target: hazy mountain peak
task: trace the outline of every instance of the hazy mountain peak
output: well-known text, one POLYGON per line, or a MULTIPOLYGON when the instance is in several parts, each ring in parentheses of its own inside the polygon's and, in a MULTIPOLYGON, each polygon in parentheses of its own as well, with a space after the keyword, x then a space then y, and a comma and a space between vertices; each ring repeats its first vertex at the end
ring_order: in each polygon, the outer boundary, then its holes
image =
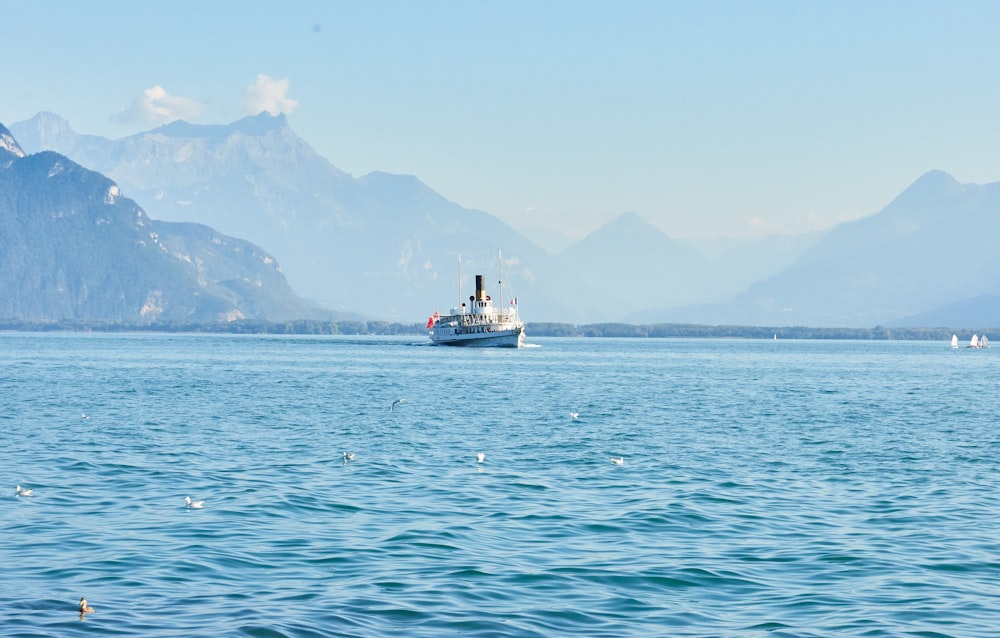
POLYGON ((356 184, 365 195, 370 212, 378 211, 388 219, 394 219, 393 224, 402 224, 406 218, 412 220, 418 218, 426 220, 436 219, 440 224, 445 219, 452 219, 451 215, 462 209, 454 204, 425 184, 416 176, 408 174, 396 174, 380 171, 376 171, 367 174, 356 180, 356 184))
POLYGON ((224 137, 233 133, 237 132, 253 136, 262 135, 272 131, 287 128, 287 120, 284 114, 271 115, 266 112, 253 116, 248 116, 230 124, 210 125, 193 124, 183 120, 176 120, 152 130, 150 134, 159 134, 167 137, 188 138, 201 138, 224 137))
POLYGON ((651 225, 635 212, 631 211, 626 211, 613 220, 610 224, 619 225, 632 225, 649 226, 651 225))
POLYGON ((58 114, 47 111, 41 111, 27 121, 31 123, 41 136, 47 137, 73 132, 69 122, 58 114))
POLYGON ((49 147, 52 141, 64 136, 73 134, 69 122, 57 114, 46 111, 41 111, 28 120, 13 124, 11 132, 16 136, 22 148, 29 152, 36 152, 49 147))
POLYGON ((233 124, 234 128, 246 132, 266 132, 272 130, 283 128, 288 126, 286 115, 282 113, 274 115, 262 110, 258 115, 244 117, 233 124))
POLYGON ((374 194, 379 198, 403 201, 408 200, 412 201, 419 198, 426 199, 439 203, 447 201, 444 197, 426 185, 417 176, 406 174, 396 174, 380 171, 374 171, 363 176, 357 180, 358 184, 369 193, 374 194))
POLYGON ((964 186, 958 182, 947 172, 940 170, 931 170, 920 177, 897 197, 892 204, 942 199, 955 196, 963 192, 964 186))
POLYGON ((605 234, 635 238, 646 237, 656 237, 660 240, 673 241, 658 228, 633 211, 627 211, 592 232, 591 236, 605 235, 605 234))

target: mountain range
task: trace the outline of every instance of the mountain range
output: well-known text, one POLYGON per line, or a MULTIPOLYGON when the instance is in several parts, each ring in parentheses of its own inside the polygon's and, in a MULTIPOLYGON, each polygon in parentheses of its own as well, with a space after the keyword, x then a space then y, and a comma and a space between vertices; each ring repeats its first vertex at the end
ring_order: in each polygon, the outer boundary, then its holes
POLYGON ((10 128, 27 152, 55 151, 112 179, 155 220, 195 222, 262 247, 275 256, 292 288, 315 304, 381 319, 412 322, 457 303, 459 290, 470 291, 472 275, 498 272, 498 251, 502 249, 505 296, 517 295, 522 313, 528 321, 738 324, 865 327, 877 325, 992 326, 1000 291, 988 276, 998 265, 988 243, 1000 218, 1000 185, 960 184, 941 170, 927 173, 879 212, 823 233, 771 237, 710 254, 671 238, 633 212, 626 213, 561 251, 551 255, 496 217, 452 203, 413 176, 376 172, 356 178, 335 167, 293 132, 284 116, 257 115, 224 125, 195 125, 180 121, 118 140, 76 133, 65 120, 51 113, 41 113, 10 128))
POLYGON ((700 323, 723 322, 748 325, 897 326, 929 326, 994 327, 1000 325, 996 299, 1000 286, 992 276, 1000 270, 1000 254, 991 246, 1000 229, 1000 184, 960 184, 944 171, 927 172, 876 215, 836 227, 786 269, 721 303, 646 313, 642 319, 671 322, 696 320, 700 323))
POLYGON ((693 303, 719 300, 782 268, 816 240, 815 236, 786 238, 784 250, 774 250, 774 242, 761 242, 758 258, 746 258, 753 246, 741 246, 743 262, 730 269, 725 260, 737 250, 715 258, 702 257, 630 212, 572 246, 553 256, 492 215, 450 202, 413 176, 376 172, 355 178, 332 165, 292 131, 285 117, 261 114, 226 125, 200 126, 178 121, 153 130, 117 140, 78 134, 58 115, 43 112, 10 128, 28 151, 54 150, 113 179, 155 219, 198 222, 262 246, 275 255, 293 289, 323 306, 389 320, 420 321, 439 307, 442 311, 458 302, 460 269, 463 291, 472 290, 472 275, 498 273, 498 255, 502 250, 505 296, 518 296, 523 314, 535 321, 589 322, 621 320, 626 314, 668 303, 693 303), (643 239, 642 252, 631 245, 637 236, 643 239), (732 271, 721 279, 716 272, 732 271))
POLYGON ((0 124, 0 318, 37 322, 66 321, 130 323, 211 322, 239 319, 324 318, 332 313, 309 306, 291 290, 272 256, 248 242, 221 234, 201 224, 151 220, 134 201, 123 196, 115 182, 50 150, 27 155, 7 129, 0 124))

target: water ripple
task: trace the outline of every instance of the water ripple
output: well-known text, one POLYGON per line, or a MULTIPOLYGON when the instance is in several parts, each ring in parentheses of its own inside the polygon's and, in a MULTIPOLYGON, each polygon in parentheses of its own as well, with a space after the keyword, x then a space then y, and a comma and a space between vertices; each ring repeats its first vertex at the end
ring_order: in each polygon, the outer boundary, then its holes
POLYGON ((28 335, 0 334, 0 385, 6 404, 0 423, 9 496, 0 500, 0 623, 6 635, 461 636, 991 636, 1000 619, 995 603, 1000 591, 1000 491, 995 420, 988 402, 964 402, 962 395, 989 396, 1000 375, 988 352, 969 358, 929 344, 797 343, 679 340, 555 340, 521 352, 481 352, 415 347, 405 339, 285 338, 190 335, 28 335), (97 610, 81 619, 74 603, 83 594, 97 610), (35 487, 34 497, 14 497, 14 483, 35 487), (204 509, 186 509, 184 496, 207 499, 204 509), (390 413, 388 405, 401 395, 408 401, 390 413), (358 456, 345 464, 345 448, 358 456))

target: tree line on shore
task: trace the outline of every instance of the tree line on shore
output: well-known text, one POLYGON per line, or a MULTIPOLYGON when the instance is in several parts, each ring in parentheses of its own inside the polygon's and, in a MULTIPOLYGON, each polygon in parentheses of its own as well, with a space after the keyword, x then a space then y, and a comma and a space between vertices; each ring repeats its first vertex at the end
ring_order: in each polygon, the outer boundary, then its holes
MULTIPOLYGON (((990 333, 990 327, 957 328, 947 327, 918 328, 877 326, 873 328, 728 326, 688 324, 644 324, 605 323, 581 325, 542 322, 526 324, 526 333, 531 337, 654 338, 719 338, 873 340, 949 340, 953 334, 990 333)), ((371 335, 388 336, 427 335, 424 323, 399 323, 384 321, 337 321, 305 320, 283 321, 245 320, 211 323, 166 322, 134 324, 67 320, 46 322, 0 320, 0 330, 34 332, 57 331, 104 332, 156 332, 241 334, 334 335, 371 335)), ((1000 328, 994 328, 993 333, 1000 333, 1000 328)))

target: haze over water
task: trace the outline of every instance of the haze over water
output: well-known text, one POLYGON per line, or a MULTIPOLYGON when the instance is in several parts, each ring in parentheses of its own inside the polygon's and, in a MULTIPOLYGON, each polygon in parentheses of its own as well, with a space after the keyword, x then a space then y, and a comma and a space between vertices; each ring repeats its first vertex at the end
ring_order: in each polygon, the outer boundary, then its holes
POLYGON ((946 343, 710 340, 531 339, 537 347, 515 350, 442 349, 415 338, 0 333, 0 431, 7 496, 0 498, 0 622, 4 635, 462 636, 992 636, 1000 624, 1000 509, 995 394, 1000 374, 993 350, 951 349, 946 343), (83 595, 96 610, 81 620, 75 606, 83 595), (207 500, 203 509, 186 509, 184 496, 207 500), (14 484, 35 489, 31 497, 14 496, 14 484))

